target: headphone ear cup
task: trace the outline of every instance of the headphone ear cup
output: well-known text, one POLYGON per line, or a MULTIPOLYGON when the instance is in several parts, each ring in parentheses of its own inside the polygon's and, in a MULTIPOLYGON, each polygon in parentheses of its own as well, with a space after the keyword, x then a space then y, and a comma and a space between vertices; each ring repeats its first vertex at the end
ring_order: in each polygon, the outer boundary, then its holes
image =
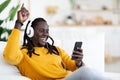
POLYGON ((33 37, 34 33, 34 31, 32 27, 28 27, 27 32, 28 37, 33 37))

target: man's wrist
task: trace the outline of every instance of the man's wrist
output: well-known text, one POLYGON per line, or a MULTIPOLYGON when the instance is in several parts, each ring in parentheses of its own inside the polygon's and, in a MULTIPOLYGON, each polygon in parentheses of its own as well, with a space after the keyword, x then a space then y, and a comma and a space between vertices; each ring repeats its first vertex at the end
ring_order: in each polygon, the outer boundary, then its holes
POLYGON ((19 25, 23 26, 23 24, 20 20, 16 20, 16 23, 21 24, 19 25))
POLYGON ((15 28, 21 30, 21 26, 23 26, 23 24, 20 20, 16 20, 15 25, 14 29, 15 28))
POLYGON ((82 60, 81 62, 77 63, 76 64, 77 67, 81 67, 83 64, 82 60))

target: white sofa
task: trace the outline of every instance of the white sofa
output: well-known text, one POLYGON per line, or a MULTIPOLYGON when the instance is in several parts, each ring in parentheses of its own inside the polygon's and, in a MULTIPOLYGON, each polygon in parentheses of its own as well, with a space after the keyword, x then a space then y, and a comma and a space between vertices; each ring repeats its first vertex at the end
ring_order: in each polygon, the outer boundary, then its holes
POLYGON ((13 65, 8 64, 4 59, 3 56, 3 51, 6 44, 6 42, 1 42, 0 40, 0 80, 32 80, 24 76, 22 76, 17 68, 18 67, 16 67, 13 65))

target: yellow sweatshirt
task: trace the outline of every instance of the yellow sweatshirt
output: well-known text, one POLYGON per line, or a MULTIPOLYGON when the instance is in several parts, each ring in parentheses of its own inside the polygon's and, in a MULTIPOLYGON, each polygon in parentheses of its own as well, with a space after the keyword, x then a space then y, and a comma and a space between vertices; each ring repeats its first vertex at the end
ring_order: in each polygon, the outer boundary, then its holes
POLYGON ((32 57, 29 57, 27 54, 27 49, 21 49, 21 46, 19 42, 20 42, 20 30, 16 29, 13 29, 13 30, 10 36, 9 37, 7 44, 4 51, 4 57, 7 62, 13 65, 16 65, 20 71, 22 75, 23 75, 32 79, 33 80, 60 80, 67 76, 69 74, 76 69, 77 69, 76 64, 75 66, 75 61, 70 58, 66 52, 58 47, 57 48, 59 52, 60 55, 51 54, 47 54, 48 50, 46 48, 42 47, 34 47, 35 51, 35 53, 40 54, 40 56, 39 56, 32 54, 32 57), (67 69, 67 71, 64 67, 63 69, 62 62, 64 65, 67 69))

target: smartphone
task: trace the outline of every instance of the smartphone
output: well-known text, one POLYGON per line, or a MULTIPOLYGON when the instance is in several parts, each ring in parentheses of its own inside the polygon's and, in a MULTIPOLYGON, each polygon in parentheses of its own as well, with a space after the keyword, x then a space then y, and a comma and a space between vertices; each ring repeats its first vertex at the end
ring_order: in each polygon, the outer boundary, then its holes
POLYGON ((75 42, 74 51, 78 50, 77 49, 77 48, 81 48, 82 44, 82 42, 75 42))
MULTIPOLYGON (((73 50, 76 51, 77 51, 77 48, 81 48, 82 44, 82 42, 75 42, 75 45, 73 50)), ((72 57, 73 61, 74 60, 78 58, 78 57, 73 56, 74 55, 79 55, 75 53, 72 54, 72 57)))

